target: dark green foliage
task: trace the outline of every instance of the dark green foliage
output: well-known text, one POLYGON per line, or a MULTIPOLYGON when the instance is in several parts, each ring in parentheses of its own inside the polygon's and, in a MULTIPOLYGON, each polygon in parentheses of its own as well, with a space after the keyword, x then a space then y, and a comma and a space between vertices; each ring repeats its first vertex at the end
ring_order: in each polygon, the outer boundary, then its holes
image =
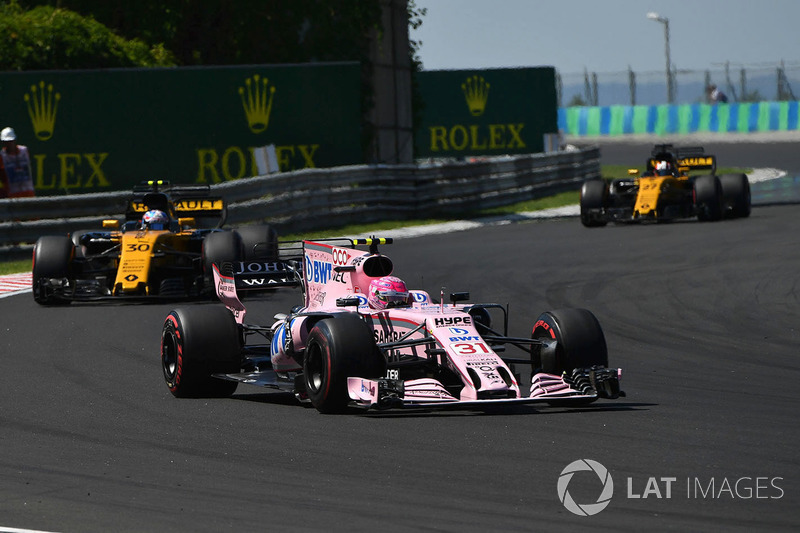
POLYGON ((157 2, 110 2, 106 0, 34 0, 23 4, 34 5, 56 5, 91 17, 128 39, 138 39, 151 45, 161 43, 173 53, 179 65, 217 65, 346 61, 366 60, 371 32, 380 28, 381 4, 376 0, 164 0, 157 2))
POLYGON ((40 6, 26 11, 15 2, 0 3, 0 49, 0 70, 31 70, 173 66, 175 58, 161 45, 150 46, 139 40, 127 40, 115 34, 102 24, 89 17, 84 17, 72 11, 46 6, 40 6))
MULTIPOLYGON (((13 37, 0 40, 0 70, 68 69, 149 66, 199 66, 358 61, 362 66, 362 143, 365 154, 369 153, 373 135, 373 126, 366 117, 375 103, 370 54, 372 39, 380 38, 383 1, 375 0, 172 0, 126 2, 102 0, 0 0, 0 35, 13 37)), ((408 6, 411 25, 420 26, 425 12, 411 1, 408 6)), ((411 43, 412 76, 422 67, 416 52, 420 43, 411 43)), ((421 111, 421 102, 415 80, 414 98, 415 120, 421 111)))

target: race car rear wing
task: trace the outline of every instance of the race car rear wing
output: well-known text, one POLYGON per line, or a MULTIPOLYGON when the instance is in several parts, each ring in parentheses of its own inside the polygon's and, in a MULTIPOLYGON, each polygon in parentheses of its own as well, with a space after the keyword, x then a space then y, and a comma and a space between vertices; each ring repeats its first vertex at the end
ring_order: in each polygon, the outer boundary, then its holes
POLYGON ((678 162, 678 167, 684 167, 690 170, 711 170, 714 174, 716 171, 716 157, 713 155, 703 155, 699 156, 691 156, 679 157, 678 162))
POLYGON ((676 148, 671 144, 661 144, 655 146, 651 152, 651 157, 647 163, 647 169, 652 171, 658 161, 670 161, 675 163, 679 167, 688 170, 711 170, 712 175, 716 170, 716 157, 713 155, 705 154, 704 148, 700 146, 680 147, 676 148))
MULTIPOLYGON (((244 261, 216 263, 212 265, 216 295, 234 314, 238 320, 244 313, 244 308, 238 296, 238 291, 262 291, 285 287, 300 287, 306 293, 304 266, 307 260, 304 254, 306 246, 319 241, 282 241, 280 250, 281 258, 275 261, 244 261)), ((363 239, 340 238, 320 239, 319 242, 335 242, 353 248, 359 245, 369 247, 370 254, 378 254, 378 245, 391 244, 394 239, 372 237, 363 239)), ((348 269, 357 270, 357 266, 336 266, 341 270, 348 269)), ((388 258, 382 257, 381 265, 391 264, 388 258)))
POLYGON ((211 218, 217 220, 216 227, 223 226, 227 213, 227 209, 223 198, 218 196, 212 196, 210 186, 206 185, 173 185, 163 180, 145 182, 134 187, 133 194, 126 209, 126 220, 137 220, 147 211, 153 209, 161 210, 177 218, 186 217, 202 218, 207 219, 211 218))
POLYGON ((220 265, 213 263, 212 267, 215 291, 219 299, 232 313, 238 323, 242 324, 246 313, 246 309, 238 295, 238 291, 268 290, 279 287, 296 287, 301 285, 295 261, 277 261, 272 263, 256 262, 225 262, 220 265))
POLYGON ((248 291, 268 289, 283 287, 300 287, 302 273, 298 262, 291 260, 279 260, 274 262, 254 261, 225 262, 220 265, 214 264, 215 270, 221 272, 221 274, 233 280, 236 289, 248 291))

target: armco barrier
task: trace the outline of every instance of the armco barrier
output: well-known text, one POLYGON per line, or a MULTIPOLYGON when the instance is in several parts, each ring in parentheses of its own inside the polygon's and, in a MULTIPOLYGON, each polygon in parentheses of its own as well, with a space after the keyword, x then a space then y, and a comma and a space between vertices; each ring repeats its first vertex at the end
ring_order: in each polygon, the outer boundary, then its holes
MULTIPOLYGON (((224 198, 228 206, 226 224, 234 226, 258 222, 273 223, 281 233, 307 231, 355 223, 366 223, 389 219, 430 218, 434 216, 451 216, 479 209, 493 208, 578 188, 582 180, 600 176, 599 148, 509 157, 473 162, 455 162, 438 165, 357 166, 302 170, 230 181, 212 186, 213 193, 224 198)), ((0 260, 29 256, 32 244, 41 235, 64 234, 83 229, 99 228, 104 218, 121 218, 130 192, 128 191, 49 197, 0 200, 0 260)))
POLYGON ((593 106, 560 108, 558 112, 558 125, 562 134, 576 136, 617 136, 629 134, 681 134, 706 132, 717 133, 740 133, 790 131, 798 130, 800 108, 797 101, 764 101, 760 102, 744 102, 712 105, 699 104, 641 106, 593 106))

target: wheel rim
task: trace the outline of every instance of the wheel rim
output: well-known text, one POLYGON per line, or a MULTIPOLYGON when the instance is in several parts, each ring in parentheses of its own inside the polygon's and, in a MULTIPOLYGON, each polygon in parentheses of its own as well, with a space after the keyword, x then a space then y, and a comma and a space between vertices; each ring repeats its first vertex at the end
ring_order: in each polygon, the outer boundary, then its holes
POLYGON ((173 381, 176 375, 178 363, 178 345, 177 338, 172 330, 167 330, 162 337, 162 345, 161 350, 163 371, 169 381, 173 381))
MULTIPOLYGON (((557 343, 555 352, 552 361, 548 361, 557 367, 562 365, 558 363, 564 359, 563 351, 563 347, 557 338, 554 331, 551 326, 548 330, 541 327, 535 329, 532 333, 532 339, 540 339, 555 340, 557 343)), ((545 368, 545 360, 541 359, 539 361, 541 369, 551 373, 555 370, 551 368, 545 368)))
POLYGON ((307 387, 311 393, 318 393, 322 388, 325 378, 325 367, 320 347, 315 343, 311 343, 307 346, 306 353, 306 368, 305 370, 307 387))

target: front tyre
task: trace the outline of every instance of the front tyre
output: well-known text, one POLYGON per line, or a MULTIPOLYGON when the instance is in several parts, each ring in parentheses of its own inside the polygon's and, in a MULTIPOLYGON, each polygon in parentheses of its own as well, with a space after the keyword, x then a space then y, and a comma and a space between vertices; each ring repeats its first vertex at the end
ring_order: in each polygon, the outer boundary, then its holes
POLYGON ((580 200, 580 213, 581 223, 586 227, 601 227, 606 225, 607 221, 602 218, 607 202, 609 188, 605 180, 589 180, 584 182, 581 189, 580 200))
POLYGON ((73 256, 73 244, 69 237, 63 236, 43 236, 36 241, 33 252, 32 275, 32 290, 34 301, 41 305, 69 304, 69 300, 60 299, 54 293, 54 289, 49 285, 48 280, 53 279, 62 280, 69 277, 70 267, 73 256))
POLYGON ((559 375, 565 372, 570 373, 577 368, 589 368, 595 366, 608 367, 607 346, 602 329, 596 317, 589 310, 576 308, 567 308, 543 313, 533 327, 532 338, 543 338, 556 340, 555 350, 536 353, 532 351, 532 367, 534 373, 538 372, 559 375))
POLYGON ((238 382, 212 377, 214 373, 235 373, 239 371, 241 362, 240 337, 237 324, 233 316, 227 308, 221 306, 180 308, 170 312, 163 325, 161 340, 161 357, 163 376, 171 393, 176 397, 227 397, 233 394, 237 388, 238 382))
POLYGON ((385 374, 386 362, 374 340, 372 329, 356 315, 344 315, 321 320, 310 331, 304 355, 303 376, 307 395, 316 409, 323 413, 337 413, 345 410, 350 400, 347 387, 347 377, 380 378, 385 374))

